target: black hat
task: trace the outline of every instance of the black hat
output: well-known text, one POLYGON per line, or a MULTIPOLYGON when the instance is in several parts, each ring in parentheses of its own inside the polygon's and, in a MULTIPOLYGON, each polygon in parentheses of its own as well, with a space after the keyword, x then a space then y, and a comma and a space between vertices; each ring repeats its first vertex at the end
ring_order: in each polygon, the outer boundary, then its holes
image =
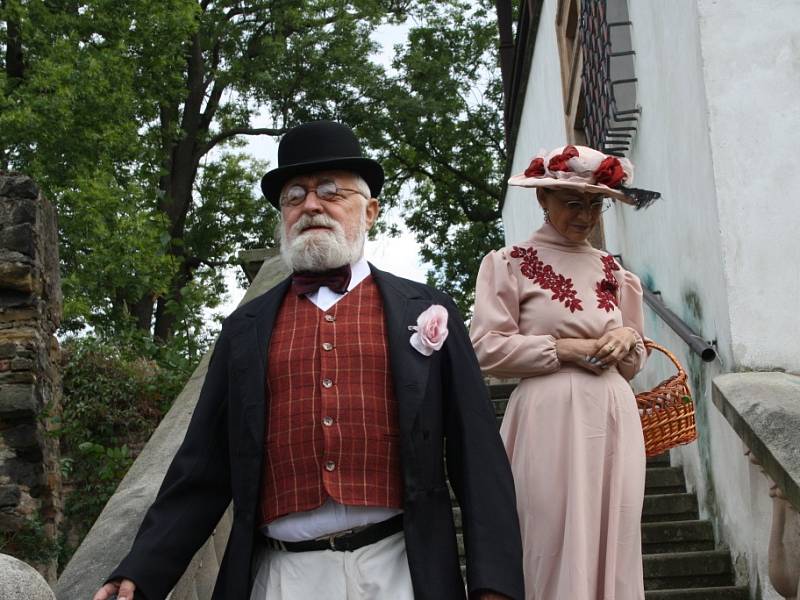
POLYGON ((266 173, 261 182, 263 194, 275 208, 280 209, 279 198, 284 182, 295 176, 323 170, 343 170, 357 173, 365 180, 373 197, 378 197, 384 181, 383 170, 379 163, 362 155, 361 146, 353 131, 346 125, 331 121, 316 121, 299 125, 288 131, 281 140, 278 149, 278 167, 266 173))

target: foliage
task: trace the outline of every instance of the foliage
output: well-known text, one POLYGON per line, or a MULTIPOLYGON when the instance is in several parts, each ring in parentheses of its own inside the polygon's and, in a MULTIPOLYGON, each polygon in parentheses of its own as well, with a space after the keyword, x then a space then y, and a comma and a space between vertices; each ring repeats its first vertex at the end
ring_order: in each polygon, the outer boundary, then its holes
POLYGON ((154 361, 137 356, 144 348, 127 342, 112 345, 93 338, 73 338, 64 343, 62 414, 56 419, 62 459, 61 467, 66 495, 63 530, 66 541, 60 559, 63 566, 96 519, 122 478, 189 376, 191 366, 180 358, 168 362, 162 347, 158 349, 162 361, 170 365, 162 368, 154 361))
POLYGON ((60 551, 60 543, 54 540, 47 534, 45 526, 40 516, 36 516, 26 521, 23 527, 15 531, 0 530, 0 553, 7 554, 32 565, 43 565, 56 558, 60 551))
POLYGON ((451 1, 420 7, 406 43, 397 48, 393 64, 394 70, 373 94, 375 104, 381 108, 378 118, 374 109, 363 121, 373 129, 371 137, 389 177, 385 198, 402 206, 406 223, 421 246, 422 257, 434 267, 429 276, 430 283, 449 292, 456 300, 464 315, 469 315, 474 297, 474 284, 481 258, 490 250, 503 245, 499 206, 506 156, 504 141, 501 80, 498 65, 496 16, 493 1, 477 2, 451 1))
POLYGON ((271 245, 276 214, 259 195, 257 182, 268 165, 256 163, 242 148, 244 136, 278 136, 288 128, 308 119, 333 118, 353 124, 388 173, 385 204, 402 206, 407 223, 423 246, 423 257, 433 265, 432 281, 453 293, 463 309, 469 308, 479 257, 501 242, 497 208, 504 159, 500 89, 495 47, 496 28, 491 1, 454 0, 270 0, 129 0, 0 0, 0 169, 22 170, 37 179, 59 210, 66 331, 92 329, 110 337, 138 328, 160 343, 201 329, 202 309, 216 306, 223 292, 222 268, 235 263, 239 249, 271 245), (391 70, 374 62, 376 28, 400 22, 409 27, 409 41, 398 48, 391 70))

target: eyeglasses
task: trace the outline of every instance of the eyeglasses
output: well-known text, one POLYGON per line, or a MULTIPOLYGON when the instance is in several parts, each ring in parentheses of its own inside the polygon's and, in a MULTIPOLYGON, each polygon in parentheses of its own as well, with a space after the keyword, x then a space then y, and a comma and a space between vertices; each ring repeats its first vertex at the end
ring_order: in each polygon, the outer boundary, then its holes
POLYGON ((296 184, 289 186, 283 193, 280 198, 280 205, 295 207, 303 203, 307 196, 311 191, 315 192, 318 198, 327 202, 337 202, 347 197, 343 192, 350 192, 364 195, 360 191, 353 189, 341 187, 332 181, 324 181, 315 188, 306 188, 302 185, 296 184))
POLYGON ((603 213, 609 209, 611 205, 611 200, 604 198, 590 201, 588 204, 586 202, 579 200, 560 200, 564 207, 571 212, 576 213, 586 210, 593 214, 603 213))

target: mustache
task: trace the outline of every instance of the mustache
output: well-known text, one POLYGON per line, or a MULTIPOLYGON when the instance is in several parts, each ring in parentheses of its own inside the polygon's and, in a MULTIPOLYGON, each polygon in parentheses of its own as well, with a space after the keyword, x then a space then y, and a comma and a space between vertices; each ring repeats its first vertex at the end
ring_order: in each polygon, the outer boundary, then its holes
POLYGON ((319 214, 317 215, 302 215, 297 222, 292 225, 290 232, 291 237, 294 237, 300 234, 306 229, 312 227, 326 227, 331 229, 335 232, 343 232, 341 225, 335 219, 323 214, 319 214))

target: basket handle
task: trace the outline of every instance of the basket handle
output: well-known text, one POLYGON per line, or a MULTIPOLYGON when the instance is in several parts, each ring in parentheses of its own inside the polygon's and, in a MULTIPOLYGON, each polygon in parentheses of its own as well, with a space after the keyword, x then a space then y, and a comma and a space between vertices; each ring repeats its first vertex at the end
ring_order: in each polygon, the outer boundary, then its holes
POLYGON ((685 371, 680 363, 674 354, 666 348, 649 339, 645 339, 644 342, 645 347, 649 349, 657 350, 666 355, 675 366, 679 374, 685 375, 685 371))

